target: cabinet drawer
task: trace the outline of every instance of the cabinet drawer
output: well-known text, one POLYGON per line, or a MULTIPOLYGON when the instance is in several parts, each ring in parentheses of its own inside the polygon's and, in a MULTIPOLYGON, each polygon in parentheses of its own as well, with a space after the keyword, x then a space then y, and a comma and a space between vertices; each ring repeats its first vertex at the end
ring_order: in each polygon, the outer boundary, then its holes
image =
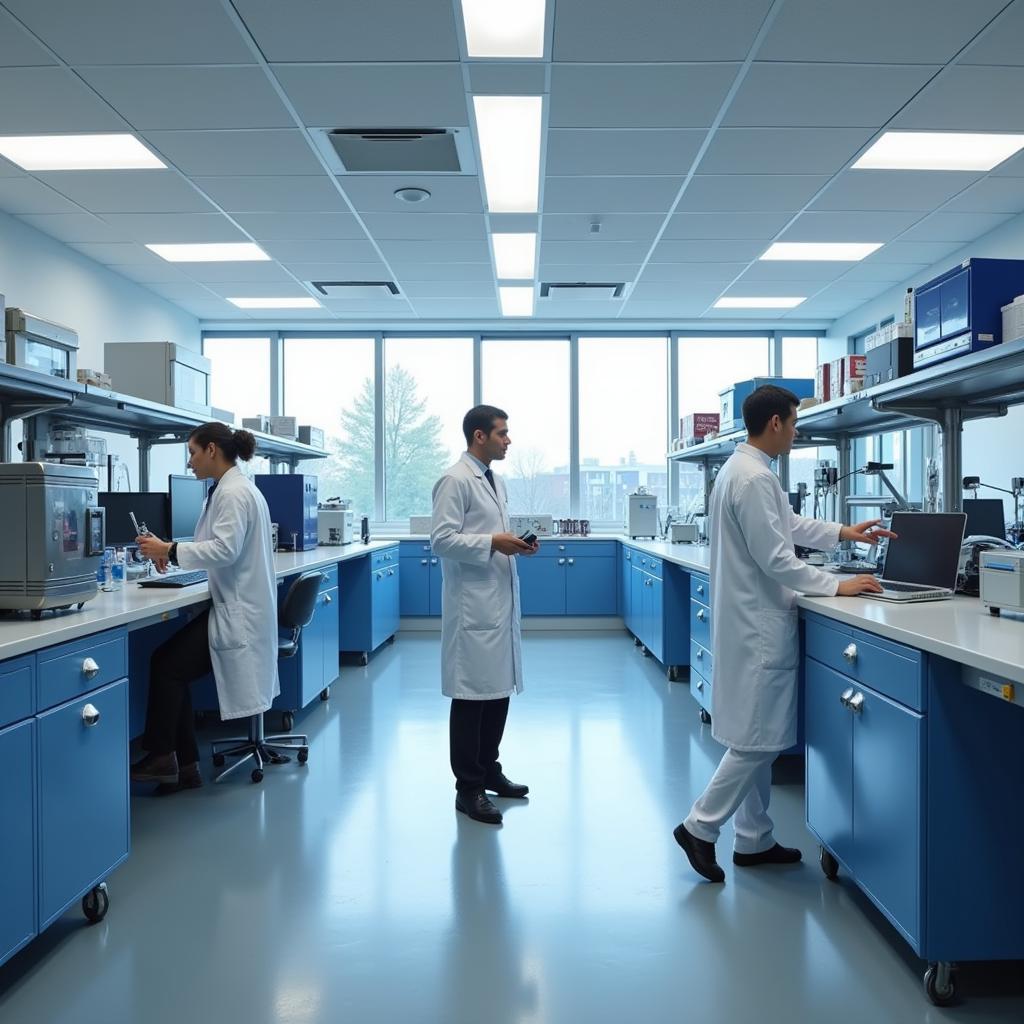
POLYGON ((0 664, 0 729, 13 722, 32 716, 35 711, 34 676, 35 672, 35 657, 30 655, 0 664))
POLYGON ((691 673, 696 673, 709 682, 713 681, 713 657, 709 650, 691 639, 690 650, 690 663, 691 673))
POLYGON ((607 557, 612 557, 616 556, 617 541, 569 541, 556 538, 545 538, 540 541, 540 549, 535 557, 586 557, 590 556, 607 557))
POLYGON ((710 713, 712 702, 712 690, 713 684, 698 673, 693 672, 691 666, 690 689, 691 695, 698 704, 710 713))
POLYGON ((632 565, 639 567, 644 571, 660 579, 662 578, 663 566, 662 559, 656 557, 639 551, 633 551, 632 565))
POLYGON ((410 557, 430 557, 431 553, 431 546, 429 541, 419 540, 408 540, 399 542, 399 554, 401 558, 410 557))
POLYGON ((859 683, 870 686, 880 693, 918 711, 924 711, 924 659, 920 651, 884 639, 844 624, 808 615, 806 619, 805 636, 806 655, 859 683))
POLYGON ((38 654, 38 689, 37 710, 43 710, 76 697, 127 675, 127 639, 125 631, 117 631, 91 637, 45 650, 38 654))
POLYGON ((691 640, 695 641, 707 650, 711 650, 711 613, 708 607, 696 601, 691 601, 691 609, 690 622, 691 640))
POLYGON ((319 589, 321 593, 338 587, 338 565, 325 567, 320 570, 323 575, 319 589))
POLYGON ((690 573, 690 595, 692 599, 710 607, 711 601, 711 585, 709 577, 694 573, 690 573))
POLYGON ((388 548, 372 552, 370 555, 372 568, 377 568, 394 564, 398 562, 399 556, 399 549, 398 544, 388 548))

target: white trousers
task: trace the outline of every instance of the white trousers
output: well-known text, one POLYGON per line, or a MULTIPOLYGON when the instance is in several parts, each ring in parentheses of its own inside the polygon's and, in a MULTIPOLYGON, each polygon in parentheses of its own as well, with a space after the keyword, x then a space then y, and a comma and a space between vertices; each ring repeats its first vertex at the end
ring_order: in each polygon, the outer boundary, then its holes
POLYGON ((689 832, 700 839, 713 843, 717 841, 722 827, 734 813, 735 851, 746 854, 758 853, 771 849, 774 844, 773 823, 767 812, 771 789, 771 766, 779 751, 741 751, 728 749, 703 794, 697 799, 684 823, 689 832))

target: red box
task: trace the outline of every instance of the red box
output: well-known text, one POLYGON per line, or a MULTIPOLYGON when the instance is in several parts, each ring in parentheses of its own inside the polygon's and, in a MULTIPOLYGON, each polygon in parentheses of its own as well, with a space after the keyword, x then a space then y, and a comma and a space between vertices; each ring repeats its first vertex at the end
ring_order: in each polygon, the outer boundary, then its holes
POLYGON ((720 426, 720 413, 695 413, 684 416, 680 419, 680 435, 684 446, 688 447, 703 440, 706 435, 718 431, 720 426))
POLYGON ((830 398, 830 387, 831 367, 831 363, 823 363, 818 366, 816 376, 815 397, 822 402, 827 402, 830 398))

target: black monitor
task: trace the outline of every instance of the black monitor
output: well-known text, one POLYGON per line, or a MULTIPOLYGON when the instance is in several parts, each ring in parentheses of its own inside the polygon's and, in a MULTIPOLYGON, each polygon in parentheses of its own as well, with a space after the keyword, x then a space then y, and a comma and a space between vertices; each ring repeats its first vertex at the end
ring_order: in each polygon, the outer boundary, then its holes
POLYGON ((963 510, 967 516, 967 524, 965 536, 988 536, 1005 539, 1005 513, 1002 499, 994 498, 976 498, 963 501, 963 510))
POLYGON ((788 499, 792 509, 798 516, 801 512, 801 508, 803 495, 799 492, 788 492, 788 499))
POLYGON ((189 475, 172 475, 168 479, 169 515, 170 523, 169 539, 176 541, 191 540, 194 536, 197 523, 200 516, 207 491, 206 482, 189 475))
POLYGON ((956 585, 961 544, 964 534, 966 516, 960 513, 893 512, 891 528, 898 536, 888 541, 882 579, 887 580, 954 589, 956 585))
POLYGON ((137 535, 128 513, 133 512, 141 527, 145 525, 152 534, 167 540, 169 523, 167 494, 160 492, 120 492, 99 492, 98 504, 106 510, 106 541, 108 545, 121 546, 135 543, 137 535))

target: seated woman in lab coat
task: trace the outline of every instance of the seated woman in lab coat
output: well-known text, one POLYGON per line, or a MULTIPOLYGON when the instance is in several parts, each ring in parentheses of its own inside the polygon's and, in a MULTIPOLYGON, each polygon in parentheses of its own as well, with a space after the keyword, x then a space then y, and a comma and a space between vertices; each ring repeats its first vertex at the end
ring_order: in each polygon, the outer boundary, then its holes
POLYGON ((151 662, 146 728, 143 743, 148 755, 132 766, 131 780, 158 782, 164 791, 202 786, 189 685, 213 669, 222 719, 242 718, 266 711, 278 694, 276 584, 272 552, 270 515, 264 496, 237 466, 237 460, 249 461, 256 450, 253 434, 215 422, 199 426, 188 438, 189 467, 198 479, 214 479, 191 542, 171 543, 151 535, 137 537, 140 549, 163 573, 169 564, 208 572, 211 605, 154 652, 151 662))

